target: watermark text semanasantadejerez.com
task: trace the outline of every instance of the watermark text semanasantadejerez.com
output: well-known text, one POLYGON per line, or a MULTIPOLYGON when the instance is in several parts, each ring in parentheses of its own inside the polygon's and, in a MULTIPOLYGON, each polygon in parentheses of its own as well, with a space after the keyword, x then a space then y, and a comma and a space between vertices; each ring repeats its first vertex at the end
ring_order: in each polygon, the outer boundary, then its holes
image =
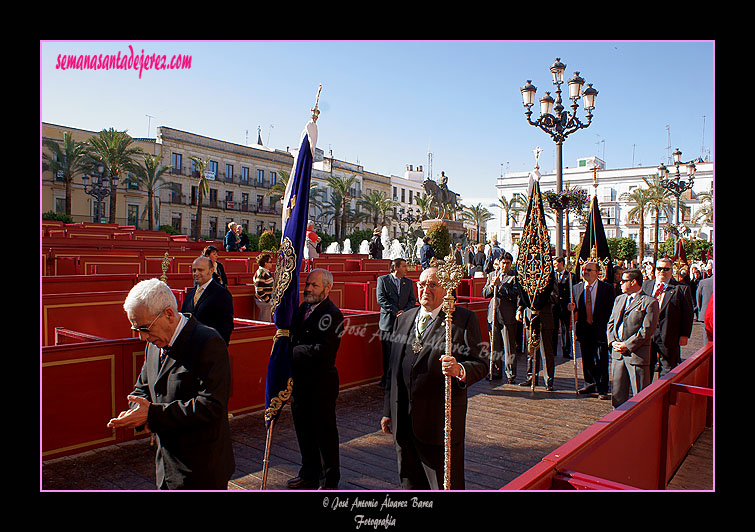
POLYGON ((146 54, 143 48, 140 53, 135 53, 133 48, 130 44, 127 52, 122 52, 103 54, 58 54, 55 68, 59 70, 134 70, 139 72, 139 78, 141 79, 143 70, 178 70, 191 68, 192 55, 175 54, 169 58, 165 54, 154 53, 146 54))

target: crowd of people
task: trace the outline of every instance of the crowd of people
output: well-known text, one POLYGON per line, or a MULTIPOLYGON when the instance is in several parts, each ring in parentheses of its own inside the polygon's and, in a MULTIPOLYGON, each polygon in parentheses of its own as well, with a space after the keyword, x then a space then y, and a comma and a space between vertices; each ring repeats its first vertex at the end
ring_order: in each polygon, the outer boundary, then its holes
MULTIPOLYGON (((584 385, 578 393, 611 400, 616 408, 680 363, 680 350, 689 340, 694 319, 705 320, 707 333, 712 340, 712 264, 680 282, 673 278, 674 261, 660 257, 652 270, 617 264, 615 279, 601 280, 601 262, 585 262, 573 273, 566 270, 563 258, 555 257, 552 289, 538 310, 524 305, 513 257, 494 240, 487 246, 467 247, 455 246, 456 261, 466 263, 468 276, 485 278, 482 296, 489 299, 485 338, 475 313, 458 305, 452 315, 451 355, 446 353, 446 317, 442 305, 447 292, 440 283, 431 245, 426 239, 420 252, 423 268, 415 287, 404 258, 392 259, 389 272, 378 277, 376 295, 380 311, 379 325, 382 354, 384 400, 380 429, 393 438, 401 487, 409 490, 442 489, 445 481, 443 392, 446 379, 451 378, 451 450, 450 489, 464 489, 464 441, 468 386, 486 377, 521 386, 537 386, 538 376, 543 369, 545 390, 553 391, 555 358, 560 336, 562 357, 581 355, 584 385), (528 330, 539 327, 539 349, 527 349, 528 330), (517 383, 517 356, 527 355, 527 375, 517 383)), ((128 399, 130 408, 108 422, 109 428, 147 428, 157 436, 156 475, 158 489, 225 489, 235 466, 228 425, 228 401, 231 379, 228 348, 233 327, 233 301, 216 247, 208 246, 192 265, 194 287, 188 291, 179 312, 175 297, 166 283, 155 279, 139 282, 128 295, 123 306, 134 332, 147 342, 144 365, 128 399)), ((345 316, 329 298, 334 276, 326 269, 308 269, 301 306, 294 313, 290 333, 293 385, 291 407, 301 458, 299 474, 287 482, 288 489, 338 489, 340 477, 336 407, 339 385, 336 361, 345 316)), ((273 278, 270 272, 271 253, 260 253, 254 280, 261 321, 269 321, 273 278)), ((244 248, 236 227, 230 226, 225 244, 244 248)))

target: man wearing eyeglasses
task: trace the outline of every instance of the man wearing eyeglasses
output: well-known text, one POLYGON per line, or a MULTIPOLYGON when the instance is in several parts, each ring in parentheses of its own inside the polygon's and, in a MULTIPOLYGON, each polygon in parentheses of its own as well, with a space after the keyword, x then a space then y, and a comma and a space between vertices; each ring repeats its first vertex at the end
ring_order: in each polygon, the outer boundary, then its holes
POLYGON ((642 292, 655 298, 660 304, 659 323, 652 340, 651 351, 651 372, 659 371, 659 377, 663 376, 680 363, 681 346, 686 346, 691 333, 694 319, 692 297, 688 286, 673 279, 673 261, 668 258, 661 258, 656 261, 656 274, 655 279, 647 279, 642 286, 642 292))
POLYGON ((634 396, 651 383, 652 378, 650 362, 652 337, 658 325, 659 313, 658 300, 642 292, 643 275, 639 269, 627 269, 621 274, 621 286, 622 294, 616 298, 607 327, 607 335, 613 361, 612 372, 612 404, 615 409, 629 399, 630 393, 634 396))
POLYGON ((600 399, 609 399, 608 391, 609 381, 608 371, 609 359, 606 328, 613 306, 615 293, 613 285, 607 283, 599 279, 598 265, 594 262, 586 262, 581 269, 583 282, 573 285, 573 302, 568 304, 567 308, 571 311, 577 310, 575 321, 575 333, 580 346, 585 386, 577 391, 581 394, 591 394, 597 392, 600 399))
POLYGON ((438 282, 437 267, 432 266, 423 271, 417 284, 420 306, 406 311, 396 318, 389 370, 385 391, 384 417, 380 421, 384 433, 393 435, 398 461, 398 471, 402 488, 412 490, 443 489, 444 475, 445 377, 452 377, 451 440, 451 465, 450 486, 452 490, 464 490, 464 444, 467 401, 467 387, 487 375, 488 367, 481 357, 481 335, 479 321, 475 313, 463 307, 455 307, 452 318, 452 355, 445 355, 445 313, 441 308, 446 292, 438 282))
POLYGON ((156 485, 160 489, 225 490, 235 467, 229 427, 227 406, 231 384, 229 356, 225 342, 216 330, 178 312, 176 299, 169 287, 157 278, 139 282, 129 293, 124 303, 124 309, 135 333, 147 342, 143 366, 131 394, 127 396, 130 408, 108 422, 107 427, 117 429, 135 429, 146 428, 157 436, 156 463, 156 485))

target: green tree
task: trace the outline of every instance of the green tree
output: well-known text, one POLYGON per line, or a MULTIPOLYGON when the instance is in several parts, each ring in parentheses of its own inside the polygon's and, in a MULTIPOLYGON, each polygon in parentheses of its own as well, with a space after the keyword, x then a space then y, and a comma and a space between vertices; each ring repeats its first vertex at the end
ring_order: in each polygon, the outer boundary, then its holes
POLYGON ((54 181, 58 174, 65 184, 65 214, 70 217, 71 215, 71 208, 72 186, 74 178, 77 174, 82 173, 83 165, 87 150, 86 144, 81 142, 74 141, 70 132, 65 132, 62 147, 55 141, 51 139, 43 139, 43 146, 49 149, 52 155, 43 152, 43 170, 52 172, 54 181))
POLYGON ((169 166, 161 165, 161 155, 154 156, 146 152, 143 156, 143 164, 139 163, 134 170, 131 177, 132 182, 134 182, 141 188, 145 189, 148 195, 147 204, 148 230, 153 230, 154 207, 155 198, 158 192, 163 189, 168 189, 175 192, 178 189, 174 183, 164 181, 164 174, 172 168, 169 166))
POLYGON ((203 160, 200 157, 194 156, 189 157, 194 164, 194 170, 197 174, 196 176, 199 180, 197 188, 197 210, 193 231, 193 235, 196 241, 201 240, 201 232, 204 194, 209 194, 209 182, 205 175, 205 171, 210 161, 209 157, 203 160))
POLYGON ((332 216, 335 223, 335 235, 339 242, 343 241, 346 231, 346 224, 349 219, 354 217, 354 212, 350 206, 350 200, 353 196, 352 189, 357 180, 356 176, 344 177, 329 176, 327 179, 328 184, 332 189, 330 200, 327 205, 332 209, 329 213, 332 216))
POLYGON ((450 236, 447 226, 442 222, 437 222, 428 230, 427 235, 430 239, 430 244, 437 259, 440 260, 444 258, 451 253, 450 242, 450 236))
POLYGON ((280 239, 276 238, 275 233, 270 230, 266 230, 261 234, 259 238, 258 245, 260 251, 272 251, 274 252, 278 250, 280 239))
POLYGON ((104 129, 87 141, 87 152, 91 159, 90 168, 98 162, 105 164, 105 171, 110 180, 110 192, 109 223, 116 223, 117 195, 118 187, 115 178, 125 177, 128 172, 133 172, 136 168, 137 164, 133 158, 142 153, 141 148, 134 146, 134 139, 124 131, 119 131, 111 128, 106 130, 104 129))
POLYGON ((487 208, 483 207, 481 203, 474 206, 464 206, 461 215, 462 220, 467 221, 474 224, 476 228, 479 242, 483 242, 486 240, 481 237, 483 233, 482 228, 486 225, 488 221, 494 218, 494 216, 487 208))
POLYGON ((647 204, 648 212, 654 215, 655 219, 654 224, 654 238, 653 265, 657 261, 658 257, 660 226, 660 218, 664 216, 670 221, 673 210, 673 204, 671 200, 672 195, 671 192, 662 186, 661 181, 658 175, 654 175, 642 178, 648 187, 648 202, 647 204))
POLYGON ((364 208, 369 219, 372 223, 372 227, 378 227, 381 221, 385 224, 388 213, 400 203, 386 197, 384 193, 376 190, 362 196, 358 201, 358 205, 364 208))
POLYGON ((644 243, 645 215, 649 208, 650 197, 648 189, 638 187, 628 192, 621 194, 620 198, 624 201, 632 202, 636 204, 627 214, 628 221, 637 220, 639 226, 638 241, 638 264, 641 264, 644 257, 644 243))

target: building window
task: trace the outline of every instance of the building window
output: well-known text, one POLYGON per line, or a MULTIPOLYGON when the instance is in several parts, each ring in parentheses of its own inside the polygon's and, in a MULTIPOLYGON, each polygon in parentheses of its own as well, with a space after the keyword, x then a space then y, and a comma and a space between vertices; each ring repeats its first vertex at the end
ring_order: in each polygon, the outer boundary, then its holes
POLYGON ((249 180, 249 168, 247 167, 242 167, 242 173, 241 182, 244 184, 248 184, 249 180))
POLYGON ((233 165, 229 164, 226 164, 225 169, 226 177, 226 181, 228 182, 232 182, 233 180, 233 165))
POLYGON ((181 213, 179 213, 173 212, 172 214, 171 223, 172 227, 178 231, 178 232, 182 232, 182 217, 181 213))
POLYGON ((173 168, 171 173, 181 174, 182 166, 182 155, 179 153, 172 153, 171 163, 173 168))
POLYGON ((270 182, 271 186, 275 185, 277 181, 277 176, 276 172, 271 171, 270 174, 270 182))
POLYGON ((406 192, 404 188, 402 188, 401 191, 401 202, 404 203, 405 203, 406 200, 405 193, 406 192))
POLYGON ((257 172, 257 184, 261 186, 264 182, 264 170, 258 169, 257 172))
POLYGON ((217 208, 217 197, 218 199, 217 189, 211 189, 213 188, 209 189, 209 196, 208 200, 209 200, 210 207, 217 208))
POLYGON ((217 178, 218 170, 218 165, 217 161, 209 161, 209 163, 207 167, 207 169, 212 175, 211 179, 215 179, 217 178))
POLYGON ((139 205, 127 205, 127 225, 131 226, 138 227, 139 213, 139 205))
POLYGON ((66 201, 65 197, 61 198, 55 198, 55 212, 58 213, 65 213, 65 205, 66 201))
POLYGON ((396 201, 398 200, 397 189, 398 188, 394 186, 393 189, 393 200, 396 201))
POLYGON ((409 190, 409 204, 412 204, 413 202, 413 190, 409 190))

